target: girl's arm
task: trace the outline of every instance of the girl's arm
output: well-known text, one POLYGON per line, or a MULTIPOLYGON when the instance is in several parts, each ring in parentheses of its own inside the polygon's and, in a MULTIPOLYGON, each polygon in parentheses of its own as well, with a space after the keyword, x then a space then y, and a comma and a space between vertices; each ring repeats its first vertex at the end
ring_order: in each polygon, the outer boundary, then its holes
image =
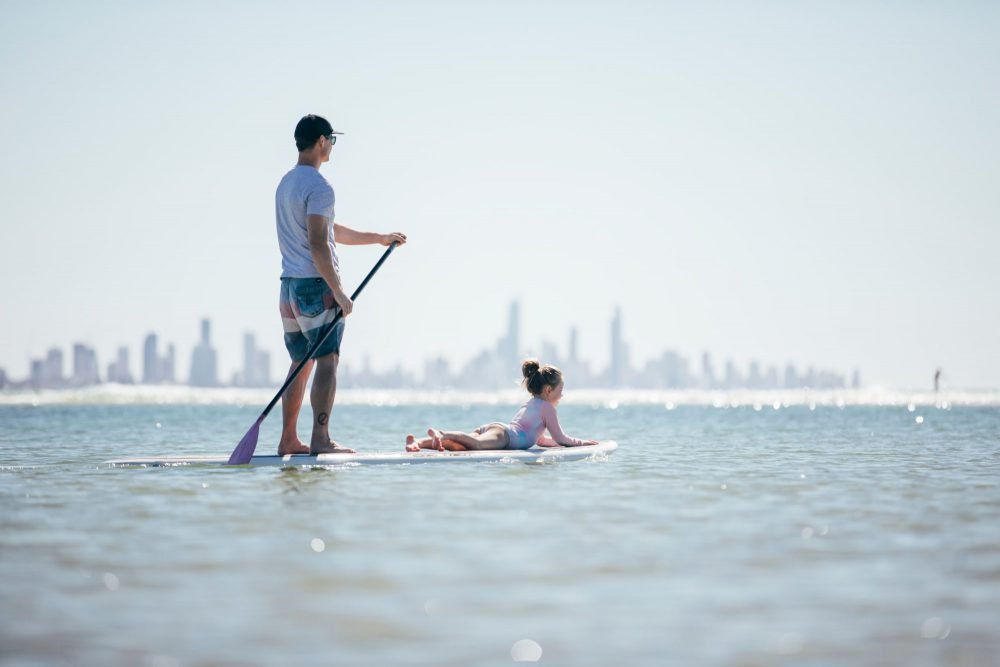
POLYGON ((559 445, 566 446, 581 446, 589 444, 598 444, 594 441, 586 441, 566 435, 562 430, 560 426, 555 408, 551 403, 545 403, 542 409, 543 422, 546 429, 552 437, 550 438, 543 436, 540 437, 537 444, 550 447, 559 445))

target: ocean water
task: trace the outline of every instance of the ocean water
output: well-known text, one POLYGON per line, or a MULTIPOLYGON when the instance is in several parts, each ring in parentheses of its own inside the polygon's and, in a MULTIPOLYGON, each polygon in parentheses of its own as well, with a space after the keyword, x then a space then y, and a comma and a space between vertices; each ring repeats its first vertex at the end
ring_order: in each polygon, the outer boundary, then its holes
MULTIPOLYGON (((111 469, 101 462, 126 456, 229 452, 250 426, 268 396, 169 402, 18 398, 0 406, 0 665, 221 665, 502 665, 533 658, 552 665, 1000 665, 1000 407, 989 401, 899 401, 873 406, 857 400, 798 400, 762 394, 750 399, 634 400, 629 396, 569 401, 558 410, 569 434, 618 441, 621 447, 607 459, 534 466, 499 464, 358 467, 343 469, 111 469)), ((367 451, 401 449, 404 435, 428 427, 469 428, 514 414, 516 394, 468 401, 430 396, 393 400, 346 396, 334 412, 335 438, 367 451)), ((263 426, 258 452, 273 451, 281 416, 273 414, 263 426)))

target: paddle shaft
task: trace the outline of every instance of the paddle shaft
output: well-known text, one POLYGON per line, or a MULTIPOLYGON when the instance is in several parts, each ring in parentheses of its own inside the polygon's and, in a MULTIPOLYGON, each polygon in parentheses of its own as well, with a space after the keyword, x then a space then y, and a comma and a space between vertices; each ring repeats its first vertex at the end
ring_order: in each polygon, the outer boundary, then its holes
MULTIPOLYGON (((277 403, 291 384, 332 332, 335 326, 344 315, 339 307, 333 320, 326 325, 327 330, 310 348, 304 358, 288 376, 284 383, 258 418, 258 422, 262 422, 277 403)), ((393 241, 379 260, 356 289, 351 296, 352 301, 358 298, 365 287, 398 244, 393 241)))

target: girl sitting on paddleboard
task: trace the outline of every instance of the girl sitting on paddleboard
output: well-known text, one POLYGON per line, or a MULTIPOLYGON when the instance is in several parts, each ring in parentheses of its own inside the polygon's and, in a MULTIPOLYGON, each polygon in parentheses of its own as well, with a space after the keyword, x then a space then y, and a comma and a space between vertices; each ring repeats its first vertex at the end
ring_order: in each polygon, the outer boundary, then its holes
POLYGON ((560 369, 550 365, 541 366, 537 360, 529 359, 522 363, 523 383, 532 396, 520 409, 509 424, 493 422, 480 427, 473 432, 443 431, 432 428, 427 431, 429 437, 418 440, 411 434, 406 437, 406 451, 418 451, 422 448, 453 451, 474 450, 528 449, 534 445, 547 446, 578 446, 599 444, 593 440, 583 440, 566 435, 561 429, 557 416, 556 407, 561 399, 563 391, 563 378, 560 369), (551 437, 543 436, 544 431, 548 431, 551 437))

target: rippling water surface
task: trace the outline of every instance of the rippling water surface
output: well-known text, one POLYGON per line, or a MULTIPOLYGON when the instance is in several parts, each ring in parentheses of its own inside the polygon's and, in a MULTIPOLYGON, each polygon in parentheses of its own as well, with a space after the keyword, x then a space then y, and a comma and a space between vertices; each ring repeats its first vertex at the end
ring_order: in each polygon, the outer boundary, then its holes
MULTIPOLYGON (((358 467, 347 469, 109 469, 100 462, 125 456, 229 452, 251 424, 259 405, 0 405, 0 665, 498 665, 541 654, 541 663, 570 665, 993 665, 1000 655, 1000 407, 966 406, 731 407, 597 404, 562 406, 560 420, 571 435, 619 440, 620 449, 607 459, 538 466, 499 464, 358 467)), ((343 443, 368 451, 399 449, 405 434, 429 426, 468 428, 512 414, 517 405, 346 405, 335 409, 336 436, 343 443)), ((258 451, 272 452, 280 419, 276 413, 265 423, 258 451)))

